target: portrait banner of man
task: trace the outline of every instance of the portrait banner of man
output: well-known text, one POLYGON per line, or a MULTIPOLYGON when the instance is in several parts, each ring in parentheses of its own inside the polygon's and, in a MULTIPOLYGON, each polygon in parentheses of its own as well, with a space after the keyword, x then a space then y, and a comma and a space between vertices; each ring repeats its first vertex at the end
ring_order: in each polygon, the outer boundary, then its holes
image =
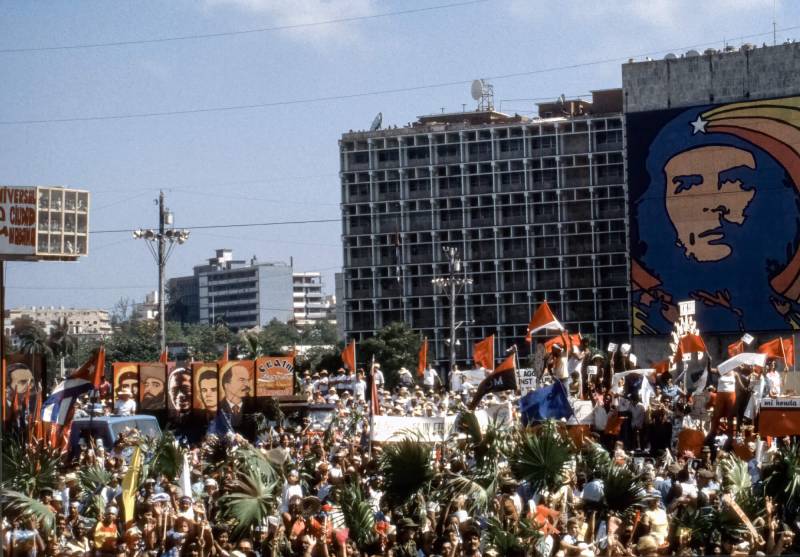
POLYGON ((219 398, 218 370, 216 362, 192 362, 193 386, 193 402, 192 406, 195 412, 199 414, 204 414, 210 417, 216 414, 218 406, 219 398))
POLYGON ((13 408, 23 409, 26 415, 35 410, 37 394, 41 388, 41 378, 45 368, 44 358, 38 354, 11 353, 7 355, 6 372, 6 406, 7 416, 14 418, 9 412, 13 408), (16 405, 13 403, 16 397, 16 405))
POLYGON ((219 411, 229 416, 231 425, 236 428, 241 424, 243 414, 253 413, 254 379, 254 362, 250 360, 234 360, 226 363, 219 368, 219 411))
POLYGON ((631 292, 634 334, 668 334, 679 315, 678 302, 695 301, 699 310, 696 317, 700 329, 708 333, 797 329, 800 323, 800 127, 800 96, 626 114, 630 211, 631 292))
POLYGON ((127 388, 133 394, 133 400, 139 401, 139 367, 138 363, 126 362, 115 362, 113 365, 113 399, 115 403, 117 399, 117 393, 123 388, 127 388))
POLYGON ((167 365, 160 363, 139 363, 139 392, 140 410, 145 411, 153 411, 164 410, 166 407, 166 375, 167 365))
POLYGON ((169 415, 170 419, 177 420, 182 420, 190 416, 192 409, 192 372, 191 368, 178 364, 175 368, 169 371, 167 385, 167 398, 169 415))
POLYGON ((294 356, 269 356, 256 359, 256 389, 255 393, 257 397, 280 396, 291 396, 294 392, 294 356))

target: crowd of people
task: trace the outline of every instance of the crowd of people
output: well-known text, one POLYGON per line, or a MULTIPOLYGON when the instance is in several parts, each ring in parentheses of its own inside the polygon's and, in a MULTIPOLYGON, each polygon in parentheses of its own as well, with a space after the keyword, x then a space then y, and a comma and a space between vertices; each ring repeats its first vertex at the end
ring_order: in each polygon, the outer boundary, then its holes
MULTIPOLYGON (((700 379, 676 376, 674 372, 638 373, 630 353, 593 354, 577 345, 569 350, 555 343, 537 373, 537 386, 562 383, 572 405, 590 406, 591 411, 568 419, 519 427, 519 390, 491 391, 476 402, 476 377, 454 369, 446 380, 432 367, 418 374, 401 368, 388 383, 378 363, 371 370, 306 372, 297 378, 298 392, 310 403, 332 408, 324 420, 305 414, 296 421, 278 421, 249 441, 234 431, 209 433, 201 442, 170 445, 184 466, 164 466, 164 441, 145 443, 135 430, 124 431, 112 448, 89 441, 74 460, 61 459, 50 486, 37 488, 28 505, 10 505, 9 479, 4 477, 3 548, 10 556, 189 556, 258 557, 383 555, 401 557, 506 555, 548 557, 691 555, 773 555, 794 552, 800 494, 795 469, 786 469, 792 454, 800 461, 794 439, 761 439, 755 432, 759 397, 782 395, 780 376, 772 360, 762 369, 744 366, 722 376, 710 365, 699 366, 700 379), (435 442, 408 434, 383 444, 371 441, 371 413, 408 418, 452 417, 453 430, 435 442), (507 407, 504 421, 473 428, 474 410, 507 407), (91 484, 92 470, 108 481, 91 484), (143 452, 143 467, 134 455, 143 452)), ((80 403, 79 414, 132 413, 132 402, 124 393, 113 405, 107 388, 80 403)))

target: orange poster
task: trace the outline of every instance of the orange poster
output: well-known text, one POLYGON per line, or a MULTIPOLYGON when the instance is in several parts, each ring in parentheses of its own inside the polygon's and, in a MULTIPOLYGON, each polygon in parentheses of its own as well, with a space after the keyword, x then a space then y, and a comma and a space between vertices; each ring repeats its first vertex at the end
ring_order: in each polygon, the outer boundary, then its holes
POLYGON ((269 356, 256 359, 256 397, 281 396, 291 396, 294 392, 294 356, 269 356))
POLYGON ((127 388, 131 393, 134 401, 138 401, 139 385, 139 381, 138 364, 129 362, 115 362, 113 365, 113 398, 116 403, 118 391, 123 388, 127 388))

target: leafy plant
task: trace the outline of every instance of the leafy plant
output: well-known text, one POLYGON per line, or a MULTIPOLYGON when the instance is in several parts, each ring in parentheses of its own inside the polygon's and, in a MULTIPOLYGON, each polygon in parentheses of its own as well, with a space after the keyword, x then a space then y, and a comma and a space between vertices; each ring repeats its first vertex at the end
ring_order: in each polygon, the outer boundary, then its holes
POLYGON ((611 514, 621 515, 631 511, 634 507, 642 504, 645 493, 645 487, 641 476, 624 467, 618 466, 609 466, 602 477, 604 485, 604 495, 603 504, 611 514))
POLYGON ((111 481, 112 474, 100 466, 95 465, 86 467, 80 469, 78 475, 79 484, 81 487, 81 492, 85 494, 93 494, 97 493, 111 481))
POLYGON ((5 488, 21 492, 31 496, 36 496, 42 488, 55 488, 61 457, 60 450, 47 445, 42 441, 35 441, 27 445, 15 436, 11 436, 3 438, 2 460, 3 464, 2 475, 2 484, 5 488))
POLYGON ((719 467, 722 474, 722 488, 734 494, 738 494, 743 491, 751 489, 752 484, 750 475, 748 471, 747 463, 736 456, 732 454, 725 454, 719 461, 719 467))
POLYGON ((356 483, 346 483, 338 492, 338 500, 346 526, 349 530, 349 537, 354 540, 361 551, 366 551, 369 546, 374 543, 376 536, 374 514, 370 503, 366 498, 361 488, 356 483))
POLYGON ((230 492, 222 496, 219 500, 221 516, 233 525, 231 535, 233 539, 238 539, 248 532, 251 528, 262 524, 274 512, 276 505, 275 493, 277 484, 273 482, 265 482, 260 474, 252 470, 240 470, 230 492))
POLYGON ((521 430, 517 432, 515 440, 516 444, 510 455, 509 462, 512 470, 516 478, 527 481, 534 491, 548 490, 554 493, 563 483, 567 464, 571 457, 569 440, 564 439, 558 431, 554 422, 548 420, 535 432, 521 430))
POLYGON ((55 524, 55 513, 47 506, 37 499, 18 491, 5 489, 0 494, 0 501, 2 501, 3 512, 4 516, 11 517, 15 517, 24 520, 31 518, 36 519, 39 527, 45 535, 49 535, 53 531, 55 524))
POLYGON ((146 438, 141 441, 143 445, 143 449, 149 456, 144 466, 145 472, 142 476, 143 479, 148 476, 155 477, 162 475, 172 480, 177 477, 182 470, 185 456, 183 452, 180 448, 172 432, 166 430, 160 438, 149 440, 146 438))
POLYGON ((782 447, 778 452, 772 463, 764 469, 763 477, 764 481, 765 494, 774 498, 776 502, 781 504, 785 516, 789 514, 794 514, 800 505, 800 445, 794 444, 787 447, 782 447))
POLYGON ((405 438, 399 442, 390 444, 384 449, 380 459, 380 470, 384 478, 385 496, 392 506, 404 505, 427 484, 432 480, 434 475, 431 463, 431 450, 426 446, 410 438, 405 438))

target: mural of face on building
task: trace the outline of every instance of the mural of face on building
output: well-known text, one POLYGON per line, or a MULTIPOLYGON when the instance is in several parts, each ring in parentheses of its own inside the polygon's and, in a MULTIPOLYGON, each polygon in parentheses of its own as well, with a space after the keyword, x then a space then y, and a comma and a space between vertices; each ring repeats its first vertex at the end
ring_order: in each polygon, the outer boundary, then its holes
POLYGON ((704 146, 681 152, 670 159, 665 166, 666 182, 666 206, 669 217, 677 233, 678 242, 688 256, 698 261, 718 261, 731 254, 732 248, 726 241, 724 223, 743 225, 746 219, 745 210, 755 195, 755 191, 748 188, 736 174, 739 169, 755 169, 755 161, 751 153, 734 147, 714 146, 704 146))
POLYGON ((800 131, 800 97, 626 114, 629 194, 631 205, 631 284, 634 332, 638 334, 661 334, 669 332, 678 316, 677 302, 687 300, 699 301, 697 320, 703 332, 727 332, 771 330, 800 326, 800 131))

